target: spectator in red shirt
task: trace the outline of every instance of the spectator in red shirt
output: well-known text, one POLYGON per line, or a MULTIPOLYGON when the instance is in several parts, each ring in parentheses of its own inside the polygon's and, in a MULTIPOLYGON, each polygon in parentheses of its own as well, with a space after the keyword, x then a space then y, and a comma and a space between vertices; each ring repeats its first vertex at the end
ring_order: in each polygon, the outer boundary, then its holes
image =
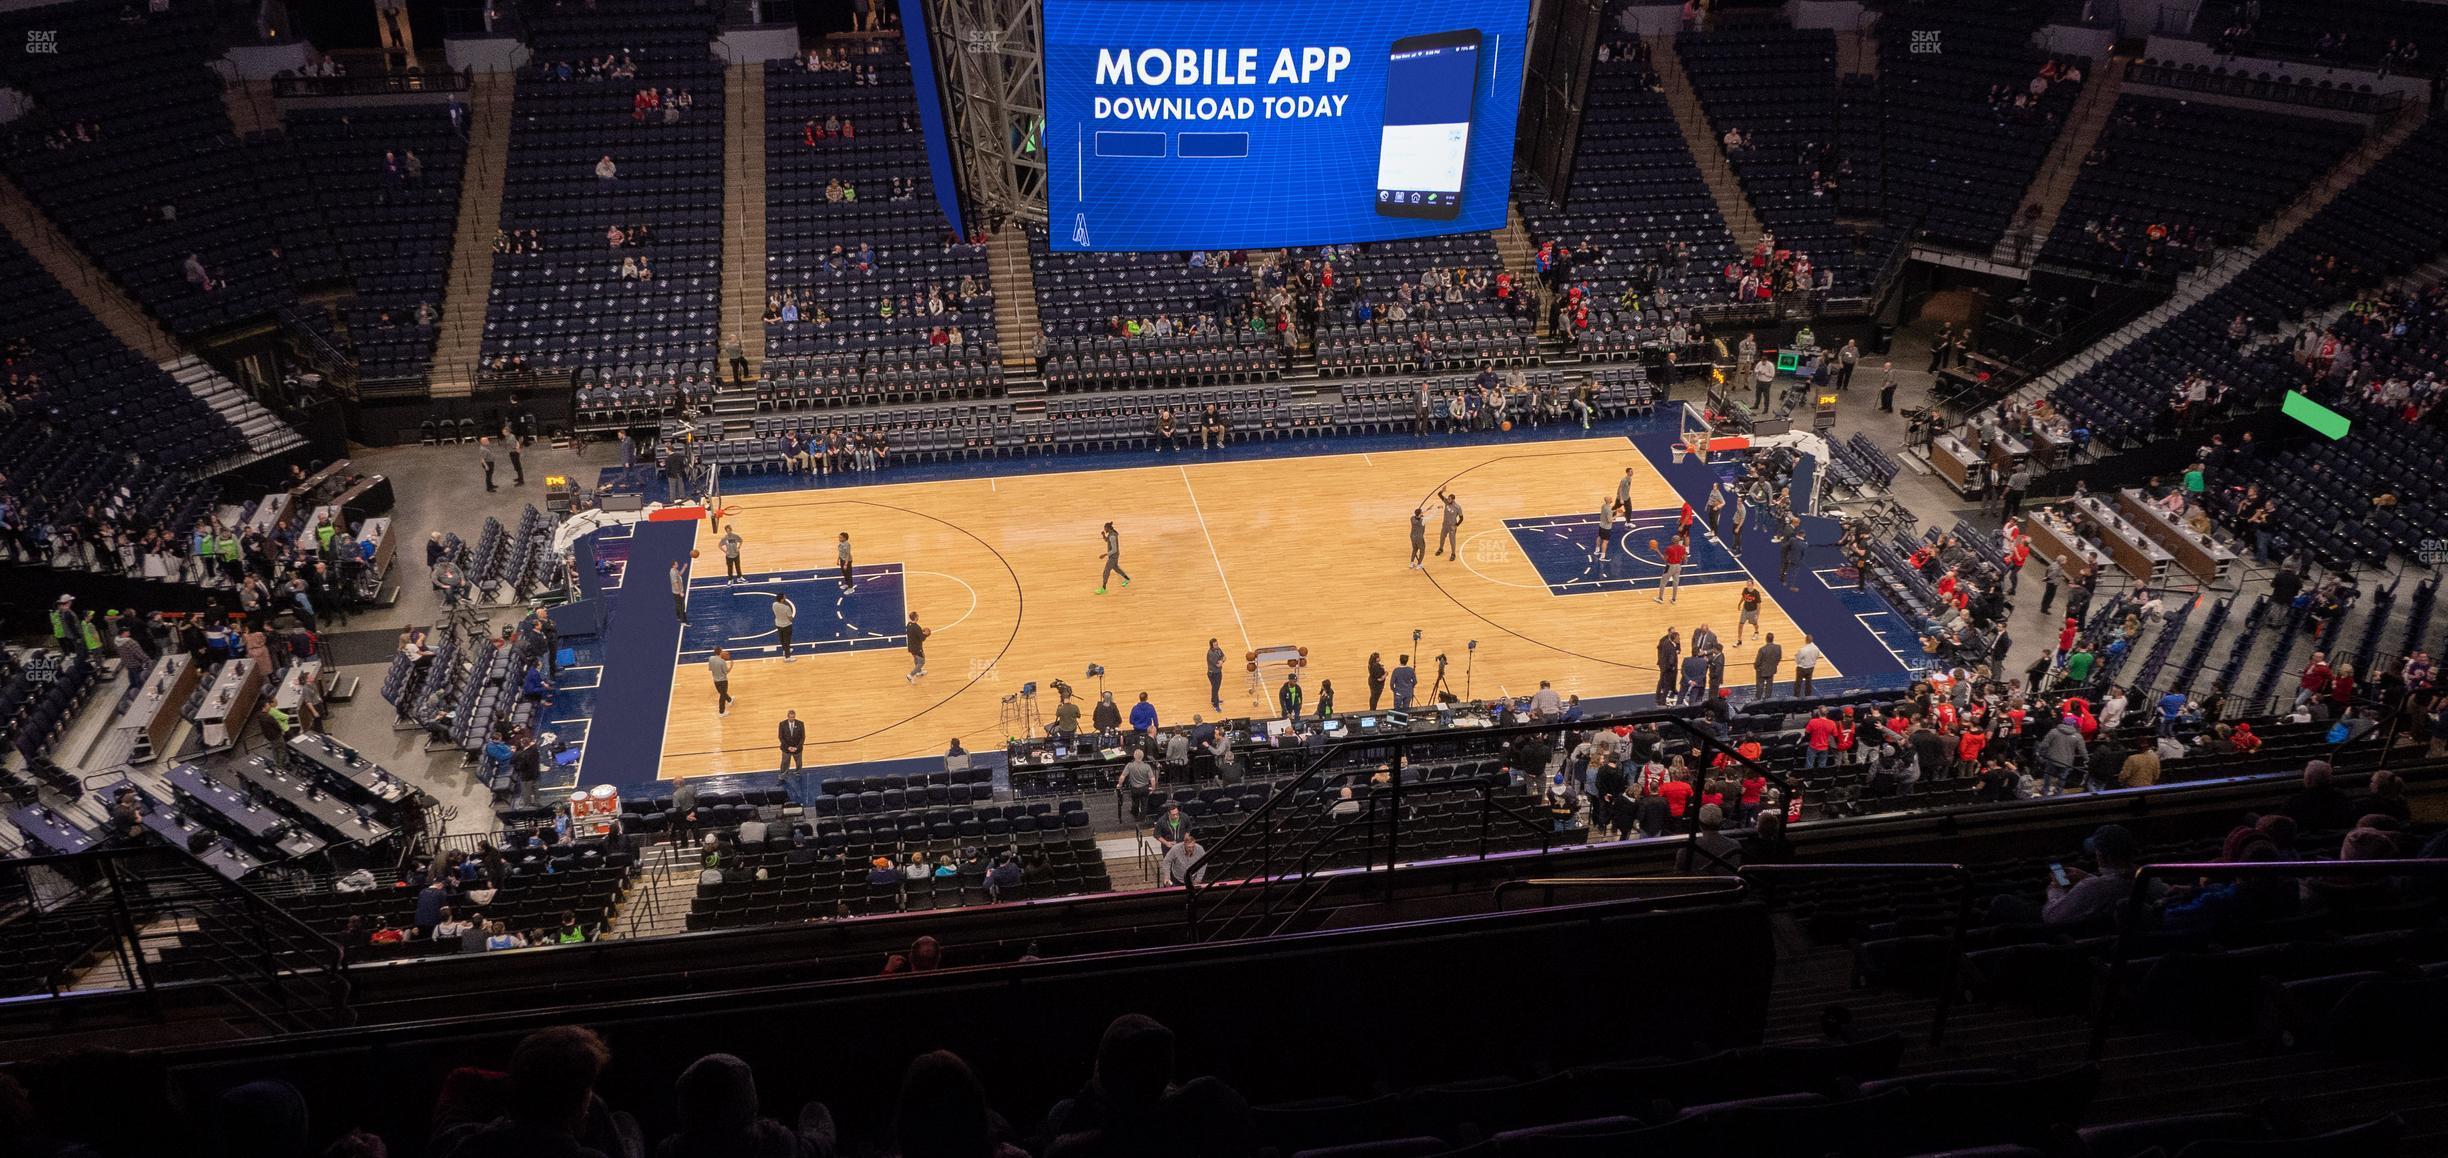
POLYGON ((1750 771, 1740 780, 1740 820, 1747 825, 1761 811, 1766 778, 1756 771, 1750 771))
POLYGON ((1959 738, 1958 751, 1960 766, 1960 774, 1968 776, 1978 771, 1981 755, 1989 738, 1987 733, 1978 728, 1967 728, 1959 738))
POLYGON ((2078 625, 2075 619, 2069 617, 2064 620, 2058 638, 2057 654, 2060 659, 2071 652, 2078 630, 2078 625))
POLYGON ((1685 539, 1679 534, 1663 548, 1661 555, 1664 565, 1664 570, 1654 602, 1678 602, 1682 569, 1688 553, 1685 539))
POLYGON ((1838 728, 1834 720, 1829 718, 1825 708, 1815 708, 1803 729, 1807 745, 1805 769, 1815 769, 1832 764, 1834 743, 1838 728))
POLYGON ((2299 705, 2327 693, 2331 679, 2331 669, 2324 652, 2316 651, 2311 660, 2300 676, 2298 693, 2294 702, 2299 705))
POLYGON ((1658 787, 1658 794, 1666 801, 1669 820, 1679 820, 1685 816, 1693 791, 1688 775, 1678 761, 1667 780, 1658 787))
POLYGON ((2354 701, 2356 686, 2353 664, 2338 664, 2328 682, 2327 695, 2334 712, 2341 713, 2354 701))

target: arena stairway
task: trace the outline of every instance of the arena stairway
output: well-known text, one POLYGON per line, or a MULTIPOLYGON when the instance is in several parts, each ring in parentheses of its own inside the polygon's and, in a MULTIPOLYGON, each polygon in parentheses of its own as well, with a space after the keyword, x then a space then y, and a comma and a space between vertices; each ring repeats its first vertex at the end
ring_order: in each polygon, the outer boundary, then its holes
MULTIPOLYGON (((1507 225, 1493 234, 1496 245, 1518 287, 1540 287, 1535 261, 1535 249, 1527 225, 1518 204, 1508 203, 1507 225)), ((1542 307, 1536 311, 1536 333, 1542 338, 1549 336, 1551 329, 1549 311, 1542 307)))
POLYGON ((1672 36, 1646 37, 1651 63, 1663 87, 1664 94, 1688 148, 1739 249, 1747 252, 1759 242, 1764 226, 1750 204, 1684 70, 1672 36))
POLYGON ((232 380, 197 356, 187 355, 163 364, 161 368, 190 392, 211 407, 246 437, 248 450, 244 455, 215 465, 213 473, 269 457, 305 443, 303 436, 269 411, 232 380))
POLYGON ((1031 347, 1040 327, 1027 229, 1015 227, 996 232, 989 244, 989 279, 996 304, 997 340, 1000 347, 1008 394, 1015 399, 1043 393, 1031 347))
POLYGON ((256 132, 279 132, 282 127, 279 109, 273 94, 273 80, 242 78, 226 80, 222 86, 223 103, 237 138, 243 141, 256 132))
MULTIPOLYGON (((731 160, 724 165, 721 322, 725 340, 736 334, 742 342, 751 383, 760 377, 765 349, 762 318, 767 266, 767 188, 765 70, 762 61, 743 61, 728 65, 726 81, 730 98, 725 114, 726 154, 731 160)), ((730 367, 719 367, 724 381, 730 381, 730 367)), ((742 422, 737 433, 747 433, 747 423, 742 422)))
POLYGON ((2165 301, 2089 347, 2025 383, 2010 400, 2027 404, 2048 396, 2067 381, 2116 354, 2232 282, 2262 253, 2277 245, 2406 140, 2427 121, 2426 107, 2409 103, 2397 117, 2366 136, 2362 144, 2301 193, 2259 230, 2253 245, 2221 251, 2214 260, 2179 277, 2176 290, 2165 301))
POLYGON ((474 369, 479 358, 493 274, 492 246, 500 221, 515 84, 513 74, 475 72, 468 100, 468 144, 457 219, 443 301, 443 315, 433 356, 429 390, 435 396, 466 396, 474 390, 474 369))
POLYGON ((619 901, 602 934, 606 940, 658 936, 687 932, 685 921, 698 888, 701 857, 694 847, 683 849, 662 841, 640 851, 637 876, 619 901))
POLYGON ((2083 163, 2096 144, 2118 99, 2129 58, 2112 55, 2105 65, 2095 67, 2086 75, 2084 88, 2022 198, 2006 233, 1991 251, 1992 261, 2028 268, 2050 235, 2084 167, 2083 163), (2019 260, 2012 240, 2024 213, 2033 208, 2040 210, 2019 260))
POLYGON ((63 288, 121 342, 156 362, 169 362, 183 356, 176 342, 125 290, 103 273, 12 179, 0 175, 0 219, 10 235, 63 288))

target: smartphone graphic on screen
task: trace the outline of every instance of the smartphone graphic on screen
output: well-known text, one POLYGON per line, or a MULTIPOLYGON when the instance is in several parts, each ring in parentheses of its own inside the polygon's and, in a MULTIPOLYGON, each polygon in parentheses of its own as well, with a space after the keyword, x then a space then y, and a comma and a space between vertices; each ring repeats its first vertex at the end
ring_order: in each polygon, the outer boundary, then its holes
POLYGON ((1390 48, 1376 195, 1377 211, 1385 216, 1453 220, 1461 211, 1483 36, 1476 28, 1402 38, 1390 48))

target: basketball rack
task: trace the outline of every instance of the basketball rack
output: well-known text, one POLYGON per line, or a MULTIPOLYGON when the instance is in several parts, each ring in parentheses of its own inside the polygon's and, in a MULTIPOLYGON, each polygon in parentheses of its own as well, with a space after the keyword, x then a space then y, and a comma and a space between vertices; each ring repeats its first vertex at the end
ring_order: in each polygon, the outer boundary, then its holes
POLYGON ((1307 648, 1290 645, 1275 645, 1255 649, 1246 654, 1245 660, 1249 676, 1249 692, 1253 709, 1269 707, 1267 691, 1271 671, 1287 676, 1296 674, 1307 666, 1307 648))

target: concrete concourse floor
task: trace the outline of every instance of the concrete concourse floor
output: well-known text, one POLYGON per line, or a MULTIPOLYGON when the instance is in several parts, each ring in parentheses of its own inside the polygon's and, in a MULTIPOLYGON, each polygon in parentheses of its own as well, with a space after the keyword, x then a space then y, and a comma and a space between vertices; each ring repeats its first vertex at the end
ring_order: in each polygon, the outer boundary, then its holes
MULTIPOLYGON (((475 443, 426 447, 352 448, 353 463, 391 478, 397 502, 392 514, 397 559, 388 578, 400 591, 396 605, 359 614, 344 624, 328 625, 334 633, 380 632, 387 640, 410 626, 431 626, 443 612, 424 563, 424 546, 431 532, 455 533, 473 543, 489 515, 514 528, 525 506, 545 507, 544 477, 562 472, 589 486, 596 471, 618 455, 608 444, 591 445, 591 459, 541 442, 523 451, 526 486, 514 485, 506 456, 497 453, 496 492, 486 493, 475 443)), ((333 708, 326 729, 392 771, 422 786, 446 808, 445 833, 492 831, 491 796, 455 749, 426 753, 423 732, 393 730, 394 710, 379 694, 390 656, 387 647, 380 661, 340 667, 339 671, 362 680, 356 700, 333 708)), ((487 616, 496 630, 513 622, 521 612, 515 607, 488 610, 487 616)))

